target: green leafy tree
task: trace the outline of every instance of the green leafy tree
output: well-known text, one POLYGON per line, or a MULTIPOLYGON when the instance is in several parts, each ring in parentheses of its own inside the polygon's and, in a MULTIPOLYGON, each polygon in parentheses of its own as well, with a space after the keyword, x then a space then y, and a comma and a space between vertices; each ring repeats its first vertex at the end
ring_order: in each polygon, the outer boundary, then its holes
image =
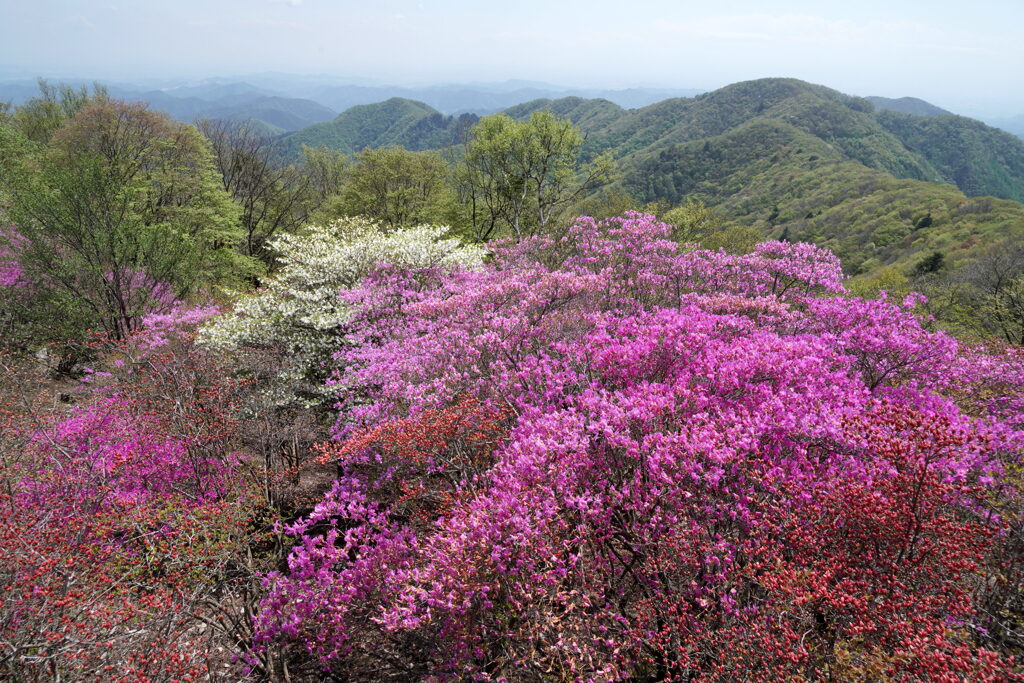
POLYGON ((704 239, 702 246, 714 250, 722 249, 729 253, 738 254, 744 254, 752 252, 758 243, 764 241, 764 237, 760 230, 752 226, 733 224, 713 232, 704 239))
POLYGON ((240 222, 244 233, 243 250, 246 255, 262 260, 268 266, 274 262, 266 246, 268 240, 280 233, 293 231, 307 221, 312 187, 312 176, 305 173, 296 165, 283 162, 275 151, 271 140, 250 124, 219 120, 199 120, 197 126, 212 146, 214 162, 219 173, 224 190, 234 198, 240 209, 240 222))
POLYGON ((208 144, 194 127, 174 122, 142 106, 98 97, 82 106, 59 125, 44 145, 11 126, 0 127, 0 185, 3 189, 4 211, 16 226, 7 237, 8 249, 20 263, 22 285, 8 290, 7 313, 17 318, 24 342, 77 337, 87 329, 102 330, 121 339, 136 329, 145 313, 167 307, 200 288, 252 272, 252 261, 234 251, 242 239, 236 206, 220 184, 208 144))
MULTIPOLYGON (((578 202, 571 208, 572 216, 589 216, 600 220, 620 216, 628 211, 643 210, 647 209, 630 194, 621 188, 607 187, 578 202)), ((658 211, 647 211, 658 216, 658 211)))
POLYGON ((863 275, 852 278, 848 283, 847 288, 853 295, 865 298, 876 298, 883 290, 891 300, 902 300, 912 289, 910 281, 906 276, 897 269, 891 266, 886 266, 874 270, 871 275, 863 275))
POLYGON ((702 243, 712 234, 728 226, 728 221, 726 217, 707 207, 702 201, 690 199, 682 205, 666 212, 660 216, 663 221, 675 227, 672 233, 673 238, 682 243, 702 243))
POLYGON ((915 274, 922 275, 938 272, 943 268, 945 260, 945 255, 940 251, 934 251, 917 264, 915 268, 915 274))
POLYGON ((518 238, 544 231, 563 210, 590 192, 610 182, 614 166, 610 156, 603 155, 586 165, 580 163, 581 133, 570 121, 560 119, 548 112, 534 112, 527 121, 517 121, 503 114, 484 117, 471 130, 463 158, 456 170, 456 182, 467 205, 474 238, 481 241, 506 231, 518 238))
POLYGON ((341 152, 325 146, 312 147, 303 145, 302 150, 303 161, 301 167, 302 173, 309 179, 311 196, 310 202, 313 209, 317 209, 330 197, 340 192, 346 180, 346 171, 350 162, 348 156, 341 152))
POLYGON ((39 83, 40 95, 30 99, 19 107, 11 118, 14 125, 30 140, 41 143, 46 143, 61 125, 93 99, 107 99, 107 91, 103 86, 95 85, 91 96, 86 85, 77 88, 64 84, 54 85, 40 78, 39 83))
POLYGON ((345 216, 363 216, 379 222, 393 229, 428 222, 446 222, 452 211, 454 202, 448 182, 449 168, 440 155, 434 152, 413 152, 398 146, 390 146, 376 149, 367 149, 355 155, 354 163, 348 166, 345 183, 339 193, 327 201, 316 217, 316 221, 328 221, 345 216))
POLYGON ((960 321, 966 327, 983 336, 1001 337, 1011 344, 1024 344, 1024 244, 1005 242, 993 245, 971 264, 965 268, 959 277, 967 287, 956 287, 954 282, 950 284, 960 293, 958 312, 960 321))

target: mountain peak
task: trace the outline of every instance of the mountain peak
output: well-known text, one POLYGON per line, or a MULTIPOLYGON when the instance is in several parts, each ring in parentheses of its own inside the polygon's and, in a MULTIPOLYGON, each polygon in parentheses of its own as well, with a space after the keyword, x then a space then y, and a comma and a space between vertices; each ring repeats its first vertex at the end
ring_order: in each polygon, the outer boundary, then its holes
POLYGON ((933 116, 950 115, 950 112, 918 98, 912 97, 890 98, 878 96, 870 96, 865 98, 873 104, 878 111, 889 111, 920 116, 933 116))

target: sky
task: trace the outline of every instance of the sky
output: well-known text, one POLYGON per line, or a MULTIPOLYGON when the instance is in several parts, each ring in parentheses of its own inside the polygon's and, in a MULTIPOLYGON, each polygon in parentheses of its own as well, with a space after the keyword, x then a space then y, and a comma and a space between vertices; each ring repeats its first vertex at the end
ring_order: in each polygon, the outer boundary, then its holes
POLYGON ((0 77, 35 76, 134 80, 166 77, 203 78, 270 71, 370 79, 398 85, 527 79, 575 87, 615 88, 641 86, 712 89, 739 81, 772 76, 796 77, 857 95, 915 96, 963 114, 1024 115, 1024 0, 819 0, 813 1, 645 0, 0 0, 0 77))

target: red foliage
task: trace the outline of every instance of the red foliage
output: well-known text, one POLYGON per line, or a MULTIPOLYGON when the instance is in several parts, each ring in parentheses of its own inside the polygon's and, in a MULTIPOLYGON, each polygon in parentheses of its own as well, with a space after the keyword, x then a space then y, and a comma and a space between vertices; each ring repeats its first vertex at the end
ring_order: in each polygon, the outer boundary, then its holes
POLYGON ((218 366, 182 347, 142 353, 130 344, 103 349, 118 376, 91 372, 80 390, 68 390, 77 402, 57 409, 26 401, 6 408, 0 494, 0 578, 7 589, 0 598, 0 676, 17 672, 17 680, 173 681, 238 680, 242 665, 232 660, 245 643, 231 640, 251 628, 244 616, 244 596, 262 568, 251 566, 250 550, 263 533, 251 524, 259 502, 239 454, 238 385, 218 366))
POLYGON ((358 468, 375 471, 379 486, 392 488, 391 501, 409 510, 420 522, 428 522, 449 509, 457 497, 466 493, 457 491, 459 482, 470 481, 492 467, 495 448, 508 433, 510 410, 483 404, 475 398, 465 398, 444 409, 425 409, 413 417, 390 420, 359 431, 343 442, 327 442, 313 446, 320 464, 337 463, 340 468, 358 468))

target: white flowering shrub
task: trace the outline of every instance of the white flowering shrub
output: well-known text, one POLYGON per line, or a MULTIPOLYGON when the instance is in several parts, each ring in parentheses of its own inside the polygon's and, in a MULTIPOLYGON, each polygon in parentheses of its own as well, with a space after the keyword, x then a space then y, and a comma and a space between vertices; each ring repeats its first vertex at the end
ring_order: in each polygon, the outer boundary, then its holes
POLYGON ((332 353, 338 349, 340 328, 350 313, 338 297, 341 290, 353 287, 369 272, 381 263, 419 268, 481 265, 486 250, 448 237, 448 227, 425 225, 391 231, 368 219, 350 216, 324 226, 311 226, 298 234, 280 236, 269 244, 278 253, 279 271, 261 289, 238 297, 231 311, 215 318, 200 329, 198 343, 239 357, 241 363, 263 379, 269 396, 278 405, 295 404, 313 405, 327 403, 333 394, 322 382, 329 374, 332 353))

